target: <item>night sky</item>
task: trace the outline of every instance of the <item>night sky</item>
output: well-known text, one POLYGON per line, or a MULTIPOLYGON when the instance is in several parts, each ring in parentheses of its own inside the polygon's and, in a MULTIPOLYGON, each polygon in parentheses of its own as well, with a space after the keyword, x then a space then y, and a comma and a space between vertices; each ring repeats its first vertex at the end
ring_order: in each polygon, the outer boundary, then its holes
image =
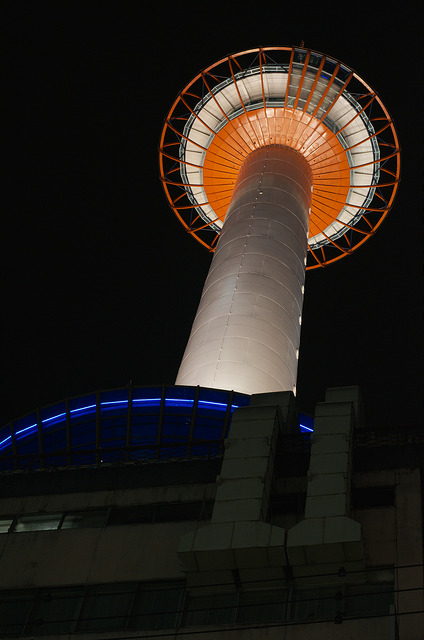
POLYGON ((422 420, 422 129, 416 129, 422 103, 416 106, 422 57, 418 27, 412 16, 390 15, 367 4, 362 20, 324 5, 299 16, 285 2, 250 13, 245 3, 231 3, 231 8, 198 12, 203 3, 185 3, 186 13, 165 1, 153 16, 142 2, 9 2, 3 4, 7 43, 6 68, 7 89, 5 203, 2 215, 2 394, 0 424, 57 400, 95 390, 124 386, 130 381, 142 385, 174 382, 212 256, 184 231, 169 207, 159 179, 158 147, 162 124, 179 90, 201 69, 228 54, 259 46, 301 45, 327 53, 355 69, 378 93, 394 119, 402 150, 402 181, 392 210, 377 233, 353 255, 325 268, 307 272, 298 383, 298 405, 308 413, 323 399, 326 387, 360 384, 365 403, 365 413, 369 428, 416 424, 422 420))

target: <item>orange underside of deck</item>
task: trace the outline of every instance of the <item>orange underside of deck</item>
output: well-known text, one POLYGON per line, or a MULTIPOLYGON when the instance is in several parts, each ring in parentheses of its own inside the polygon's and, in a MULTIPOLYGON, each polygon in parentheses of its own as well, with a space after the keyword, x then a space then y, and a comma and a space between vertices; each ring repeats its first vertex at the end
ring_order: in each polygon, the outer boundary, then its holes
POLYGON ((203 168, 203 183, 208 200, 220 220, 224 220, 230 201, 240 166, 249 153, 262 146, 274 144, 285 145, 301 153, 309 163, 313 173, 313 192, 309 233, 310 238, 325 230, 337 217, 346 201, 350 185, 350 170, 346 153, 336 136, 322 123, 305 112, 279 107, 272 108, 268 107, 244 113, 229 122, 214 137, 207 151, 203 168))

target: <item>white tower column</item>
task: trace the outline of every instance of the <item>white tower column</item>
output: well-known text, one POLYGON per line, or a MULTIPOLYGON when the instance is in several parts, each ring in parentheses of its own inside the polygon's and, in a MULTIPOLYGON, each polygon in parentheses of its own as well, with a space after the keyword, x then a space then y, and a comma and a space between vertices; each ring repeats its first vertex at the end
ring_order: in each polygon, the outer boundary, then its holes
POLYGON ((175 384, 230 389, 249 394, 295 389, 297 373, 298 356, 312 184, 312 171, 303 156, 289 147, 278 145, 271 145, 254 150, 245 160, 240 170, 218 243, 205 284, 191 333, 175 384))

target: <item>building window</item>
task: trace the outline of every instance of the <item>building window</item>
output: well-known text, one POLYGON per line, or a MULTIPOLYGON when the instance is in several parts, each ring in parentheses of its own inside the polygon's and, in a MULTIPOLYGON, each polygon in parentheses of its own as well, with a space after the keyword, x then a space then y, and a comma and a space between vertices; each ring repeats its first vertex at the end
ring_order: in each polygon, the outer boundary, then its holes
POLYGON ((334 586, 327 587, 297 588, 295 592, 292 617, 298 621, 304 621, 316 619, 322 619, 327 620, 334 619, 336 613, 340 608, 338 600, 338 589, 334 586))
POLYGON ((62 513, 57 513, 55 514, 36 514, 19 516, 13 529, 15 532, 34 531, 57 529, 62 517, 62 513))
POLYGON ((272 589, 274 590, 248 591, 240 591, 237 610, 236 622, 243 623, 270 622, 286 620, 287 614, 288 589, 272 589))
POLYGON ((4 533, 8 533, 11 528, 14 518, 12 517, 4 517, 0 518, 0 534, 4 533))
POLYGON ((122 583, 120 584, 93 585, 88 587, 80 615, 77 627, 77 631, 94 631, 117 630, 125 628, 129 612, 134 599, 135 591, 135 583, 122 583))
POLYGON ((172 581, 168 583, 159 582, 147 583, 141 583, 137 591, 129 620, 128 629, 146 629, 175 628, 178 623, 179 613, 181 609, 185 591, 185 586, 184 582, 178 581, 172 581))
POLYGON ((108 510, 87 510, 89 511, 74 512, 65 514, 60 528, 63 529, 79 528, 98 527, 103 527, 105 526, 108 514, 108 510))
POLYGON ((271 496, 270 503, 270 508, 272 516, 277 516, 291 514, 304 514, 306 498, 306 493, 302 492, 303 493, 280 494, 271 496))
POLYGON ((36 531, 61 529, 87 528, 159 522, 210 520, 212 514, 214 502, 212 499, 195 502, 161 503, 102 509, 94 509, 81 511, 49 514, 41 513, 21 515, 17 517, 9 516, 0 518, 0 533, 36 531))
POLYGON ((354 488, 352 489, 351 494, 352 506, 359 509, 368 508, 383 507, 394 506, 395 502, 395 486, 376 486, 378 487, 354 488))
POLYGON ((294 591, 292 617, 296 621, 304 621, 317 619, 324 620, 333 620, 338 613, 347 618, 363 618, 369 616, 379 615, 384 616, 389 615, 390 606, 394 604, 394 582, 373 583, 350 585, 341 585, 339 589, 336 585, 310 588, 298 588, 294 591))
POLYGON ((25 630, 25 634, 37 635, 65 633, 70 632, 75 630, 75 625, 79 615, 83 599, 84 591, 84 587, 71 587, 67 588, 42 589, 38 591, 28 624, 25 630))
POLYGON ((214 625, 229 623, 240 623, 244 624, 251 623, 281 621, 286 619, 287 615, 288 589, 275 589, 245 590, 244 589, 222 592, 198 593, 192 592, 188 594, 183 621, 183 626, 214 625))
POLYGON ((346 619, 389 615, 394 603, 393 582, 288 589, 283 587, 246 590, 242 588, 209 592, 199 590, 186 592, 184 580, 158 582, 109 584, 69 587, 18 590, 0 592, 0 637, 26 635, 36 636, 65 633, 152 629, 174 629, 181 626, 185 627, 230 624, 251 624, 289 621, 299 623, 317 620, 335 620, 336 614, 346 619))
POLYGON ((217 625, 234 622, 237 602, 237 594, 234 590, 230 592, 219 592, 204 594, 196 594, 192 593, 188 596, 185 611, 183 626, 217 625))
POLYGON ((381 583, 381 584, 347 585, 343 605, 343 609, 346 617, 363 617, 377 615, 389 615, 390 610, 390 606, 394 604, 394 587, 393 583, 381 583))
POLYGON ((23 634, 36 596, 36 590, 10 590, 6 592, 0 592, 0 636, 19 636, 23 634))

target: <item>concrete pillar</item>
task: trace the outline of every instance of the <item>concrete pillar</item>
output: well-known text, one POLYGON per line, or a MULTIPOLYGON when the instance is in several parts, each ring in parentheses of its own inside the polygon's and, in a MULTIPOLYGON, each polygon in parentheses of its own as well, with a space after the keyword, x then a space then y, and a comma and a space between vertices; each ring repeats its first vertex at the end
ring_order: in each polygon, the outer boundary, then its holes
MULTIPOLYGON (((362 580, 361 570, 365 567, 361 526, 349 517, 350 499, 353 426, 356 418, 355 403, 359 408, 360 402, 357 388, 328 389, 326 396, 326 402, 318 404, 316 408, 307 489, 307 496, 305 510, 305 519, 290 529, 287 536, 287 551, 289 563, 293 570, 293 575, 298 579, 315 574, 328 574, 331 581, 331 573, 336 573, 342 565, 346 571, 352 571, 355 580, 362 580)), ((307 578, 313 582, 313 578, 307 578)))
POLYGON ((205 284, 191 333, 176 381, 177 385, 194 385, 235 390, 249 394, 287 390, 295 392, 298 358, 312 183, 312 173, 308 163, 299 152, 281 145, 271 145, 256 150, 249 155, 241 167, 223 227, 205 284))
POLYGON ((250 406, 238 409, 234 412, 225 451, 221 472, 217 479, 218 487, 210 525, 202 526, 180 538, 178 553, 186 572, 191 573, 239 570, 241 577, 249 570, 268 571, 285 565, 285 529, 266 523, 278 434, 298 427, 294 407, 294 397, 290 391, 272 394, 261 394, 252 397, 250 406))

